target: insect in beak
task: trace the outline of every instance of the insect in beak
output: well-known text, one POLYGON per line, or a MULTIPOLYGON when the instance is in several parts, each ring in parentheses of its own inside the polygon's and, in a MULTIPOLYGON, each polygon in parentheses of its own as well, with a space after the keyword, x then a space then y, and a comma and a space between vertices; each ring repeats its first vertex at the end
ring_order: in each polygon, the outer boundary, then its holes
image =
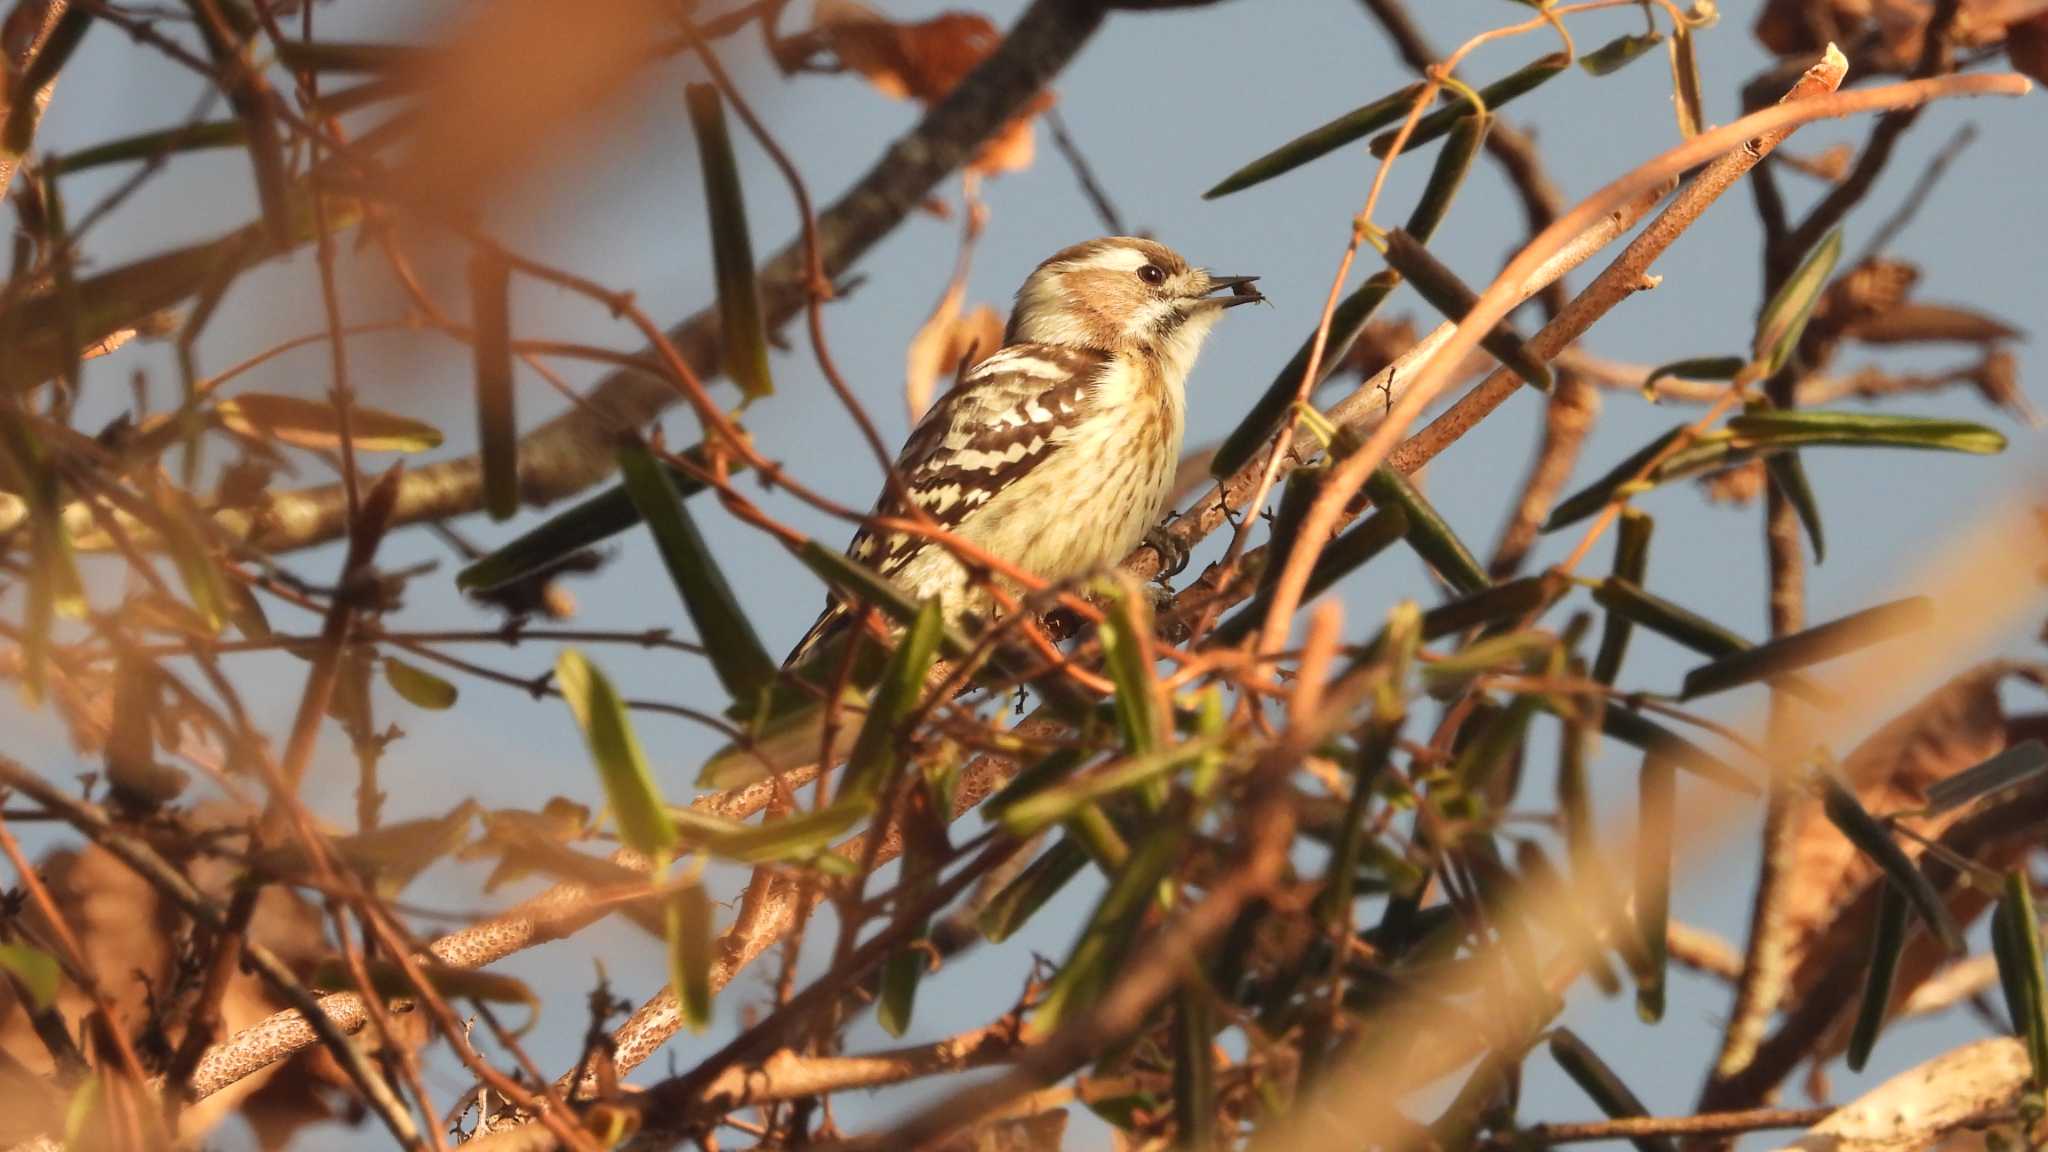
POLYGON ((1208 288, 1202 298, 1222 308, 1234 307, 1242 304, 1261 301, 1266 298, 1253 285, 1259 279, 1255 276, 1210 276, 1208 288), (1227 289, 1232 293, 1226 298, 1217 298, 1215 294, 1227 289))

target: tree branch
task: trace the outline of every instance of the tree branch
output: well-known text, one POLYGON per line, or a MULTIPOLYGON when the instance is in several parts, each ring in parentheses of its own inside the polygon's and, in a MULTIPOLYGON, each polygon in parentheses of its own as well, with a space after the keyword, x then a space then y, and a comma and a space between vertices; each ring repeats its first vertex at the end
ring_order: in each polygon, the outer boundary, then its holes
MULTIPOLYGON (((530 947, 568 936, 620 908, 620 903, 599 898, 604 894, 587 884, 571 882, 556 885, 500 915, 438 938, 426 950, 440 964, 462 969, 479 969, 530 947)), ((301 1012, 289 1008, 243 1030, 206 1050, 193 1074, 189 1098, 200 1100, 318 1042, 318 1032, 301 1012)), ((731 792, 698 797, 691 808, 730 819, 745 819, 764 808, 779 784, 769 779, 731 792)), ((369 1020, 364 1005, 355 993, 337 993, 320 999, 321 1011, 347 1034, 359 1032, 369 1020)), ((611 862, 637 870, 645 865, 635 854, 621 850, 611 862)), ((804 781, 793 773, 780 783, 796 788, 804 781)))
MULTIPOLYGON (((8 86, 3 79, 19 75, 40 50, 68 6, 68 0, 50 0, 44 12, 42 27, 24 52, 17 57, 0 60, 0 121, 5 121, 10 111, 8 86)), ((0 202, 4 202, 7 191, 24 158, 23 154, 10 153, 4 146, 0 146, 0 202)), ((55 78, 32 96, 38 119, 54 95, 55 78)))
MULTIPOLYGON (((827 277, 837 278, 911 213, 940 180, 970 158, 987 138, 1009 121, 1064 68, 1102 22, 1105 7, 1099 0, 1035 0, 994 52, 817 218, 818 257, 827 277)), ((520 498, 529 505, 544 505, 587 489, 612 474, 614 432, 640 427, 678 402, 680 396, 666 381, 623 368, 602 378, 574 408, 521 437, 519 449, 520 498)), ((248 529, 251 542, 270 551, 288 551, 328 542, 346 531, 344 493, 338 484, 273 495, 248 529)), ((470 456, 426 466, 407 474, 398 496, 393 525, 445 519, 477 511, 483 502, 481 458, 470 456)), ((767 324, 778 328, 803 310, 809 292, 803 243, 799 237, 762 265, 757 274, 767 324)), ((718 311, 707 307, 668 329, 668 338, 702 378, 720 371, 722 352, 718 311)))

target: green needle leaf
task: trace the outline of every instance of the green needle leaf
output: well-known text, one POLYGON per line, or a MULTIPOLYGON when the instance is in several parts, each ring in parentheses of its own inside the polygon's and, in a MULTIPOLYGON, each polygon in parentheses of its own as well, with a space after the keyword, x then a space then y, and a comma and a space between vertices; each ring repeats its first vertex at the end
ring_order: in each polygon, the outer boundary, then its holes
POLYGON ((2025 1042, 2030 1061, 2032 1086, 2038 1090, 2048 1085, 2048 990, 2044 990, 2043 957, 2038 916, 2034 908, 2027 869, 2021 868, 2008 874, 1993 920, 1992 933, 1994 951, 2010 1017, 2025 1042))
MULTIPOLYGON (((1562 53, 1551 53, 1480 89, 1477 93, 1484 108, 1490 113, 1541 85, 1570 67, 1570 58, 1562 53)), ((1444 135, 1454 126, 1457 120, 1473 113, 1470 104, 1460 96, 1448 93, 1446 106, 1421 118, 1403 148, 1412 151, 1444 135)), ((1384 158, 1391 148, 1397 132, 1386 132, 1374 139, 1370 147, 1374 156, 1384 158)))
MULTIPOLYGON (((1609 610, 1612 619, 1639 624, 1707 657, 1718 658, 1754 649, 1753 643, 1708 619, 1650 593, 1625 580, 1610 577, 1594 589, 1593 599, 1609 610)), ((1839 703, 1839 699, 1806 677, 1794 674, 1778 678, 1773 683, 1818 706, 1829 707, 1839 703)))
MULTIPOLYGON (((1552 1057, 1607 1116, 1613 1119, 1639 1118, 1649 1115, 1641 1100, 1597 1054, 1569 1029, 1557 1028, 1551 1033, 1548 1045, 1552 1057)), ((1632 1142, 1639 1152, 1676 1152, 1676 1146, 1669 1137, 1653 1135, 1633 1138, 1632 1142)))
POLYGON ((762 316, 742 188, 727 128, 722 101, 715 86, 693 83, 686 88, 686 103, 695 133, 704 176, 723 333, 723 365, 749 402, 771 394, 774 390, 768 362, 766 333, 762 316))
POLYGON ((1422 615, 1421 634, 1425 641, 1434 641, 1479 626, 1538 611, 1562 594, 1569 583, 1549 573, 1517 578, 1487 587, 1439 606, 1422 615))
POLYGON ((1089 862, 1090 856, 1070 834, 1055 842, 1050 849, 1035 859, 988 902, 978 917, 977 924, 984 937, 993 943, 1001 943, 1021 927, 1062 888, 1082 871, 1089 862))
POLYGON ((1125 576, 1113 583, 1114 594, 1106 598, 1101 636, 1106 671, 1115 686, 1115 710, 1125 747, 1138 757, 1153 753, 1163 744, 1169 708, 1155 674, 1152 652, 1152 618, 1149 602, 1135 580, 1125 576))
POLYGON ((2048 770, 2048 745, 2037 739, 2028 739, 1969 769, 1931 784, 1924 791, 1925 811, 1930 814, 1939 814, 2020 784, 2048 770))
POLYGON ((1768 448, 1831 445, 1916 448, 1988 455, 2004 451, 2008 439, 1995 429, 1974 422, 1937 419, 1898 414, 1845 412, 1816 409, 1750 411, 1731 417, 1726 425, 1745 445, 1768 448))
MULTIPOLYGON (((456 587, 468 591, 488 592, 555 565, 593 545, 628 530, 641 522, 641 515, 622 484, 567 509, 462 569, 456 576, 456 587)), ((686 498, 702 491, 705 487, 689 475, 663 464, 677 493, 686 498)), ((709 462, 701 445, 683 454, 685 458, 702 465, 709 462)))
POLYGON ((459 691, 454 684, 416 665, 388 656, 382 660, 387 682, 400 697, 415 706, 434 711, 446 710, 457 702, 459 691))
POLYGON ((1909 597, 1873 608, 1716 659, 1687 673, 1682 684, 1681 699, 1688 700, 1782 675, 1933 624, 1934 602, 1928 597, 1909 597))
MULTIPOLYGON (((226 429, 247 436, 310 448, 331 449, 340 446, 342 434, 341 416, 334 405, 293 396, 256 393, 243 393, 215 404, 215 415, 226 429)), ((442 433, 432 425, 404 416, 351 404, 349 416, 350 440, 357 451, 413 453, 431 450, 442 444, 442 433)))
POLYGON ((1823 563, 1825 556, 1825 542, 1818 501, 1799 455, 1795 452, 1785 452, 1766 457, 1765 464, 1768 480, 1791 504, 1813 548, 1816 564, 1823 563))
POLYGON ((1637 1003, 1639 1015, 1647 1022, 1660 1021, 1664 1012, 1671 867, 1676 818, 1676 781, 1673 763, 1654 752, 1645 754, 1639 784, 1639 820, 1635 910, 1639 942, 1647 960, 1639 981, 1637 1003))
POLYGON ((1655 402, 1657 384, 1666 378, 1704 379, 1730 381, 1750 363, 1745 357, 1701 357, 1674 361, 1655 367, 1645 379, 1642 386, 1645 396, 1655 402))
POLYGON ((1592 76, 1606 76, 1618 71, 1663 42, 1663 36, 1655 32, 1623 35, 1580 57, 1578 62, 1581 68, 1592 76))
POLYGON ((555 679, 587 741, 625 846, 653 860, 666 856, 678 842, 678 833, 660 796, 621 699, 608 679, 573 648, 564 648, 557 659, 555 679))
POLYGON ((1889 828, 1872 816, 1838 779, 1825 775, 1821 777, 1823 812, 1854 846, 1880 868, 1893 885, 1899 889, 1951 956, 1963 953, 1963 940, 1943 900, 1910 857, 1899 847, 1889 828))
POLYGON ((1542 529, 1545 533, 1555 531, 1595 515, 1617 498, 1624 486, 1633 483, 1649 464, 1684 432, 1684 426, 1669 429, 1622 461, 1585 488, 1562 501, 1553 509, 1542 529))
POLYGON ((1408 526, 1406 539, 1418 554, 1460 594, 1469 594, 1487 588, 1491 583, 1483 567, 1429 502, 1403 475, 1383 465, 1374 471, 1365 484, 1365 491, 1376 506, 1400 508, 1408 526))
POLYGON ((1873 1049, 1889 1009, 1896 970, 1906 943, 1908 904, 1897 885, 1883 879, 1870 955, 1858 1011, 1845 1056, 1851 1072, 1862 1072, 1873 1049))
MULTIPOLYGON (((1480 297, 1447 266, 1440 262, 1421 241, 1400 228, 1387 234, 1384 255, 1390 266, 1407 279, 1424 299, 1452 322, 1462 322, 1476 305, 1480 297)), ((1549 394, 1555 385, 1548 364, 1529 350, 1521 336, 1503 319, 1480 339, 1481 346, 1533 388, 1549 394)))
POLYGON ((945 626, 937 599, 927 601, 891 656, 872 706, 862 725, 835 798, 841 802, 857 797, 873 801, 888 794, 902 762, 898 752, 897 731, 921 699, 925 681, 936 656, 945 626))
POLYGON ((711 1014, 710 979, 713 955, 711 900, 701 884, 692 883, 676 891, 667 905, 666 925, 671 984, 680 1004, 684 1021, 694 1031, 702 1031, 709 1025, 711 1014))
MULTIPOLYGON (((1640 587, 1645 577, 1647 566, 1647 550, 1654 531, 1654 522, 1648 515, 1632 508, 1625 508, 1620 517, 1611 583, 1617 581, 1640 587)), ((1633 619, 1609 605, 1591 675, 1600 683, 1611 686, 1618 674, 1632 630, 1633 619)))
POLYGON ((618 457, 627 494, 653 534, 663 560, 721 683, 736 702, 749 707, 774 680, 778 671, 740 607, 714 556, 689 518, 680 493, 645 445, 634 443, 621 447, 618 457))
POLYGON ((1401 120, 1421 92, 1423 84, 1415 83, 1331 121, 1285 144, 1234 172, 1203 194, 1203 199, 1216 199, 1276 177, 1401 120))
POLYGON ((481 247, 472 257, 469 268, 472 309, 474 366, 478 401, 480 454, 487 510, 494 520, 506 520, 517 513, 519 505, 518 449, 509 310, 510 270, 502 255, 481 247))
POLYGON ((1789 361, 1841 255, 1843 240, 1841 228, 1835 228, 1815 247, 1772 299, 1762 314, 1753 344, 1753 359, 1762 363, 1765 378, 1775 376, 1789 361))

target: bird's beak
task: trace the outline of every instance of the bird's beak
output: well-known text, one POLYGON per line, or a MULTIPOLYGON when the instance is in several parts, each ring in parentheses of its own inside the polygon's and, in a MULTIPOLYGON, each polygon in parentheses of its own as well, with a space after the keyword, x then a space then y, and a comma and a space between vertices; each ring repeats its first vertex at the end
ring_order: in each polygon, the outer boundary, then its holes
POLYGON ((1266 297, 1253 286, 1259 277, 1253 276, 1210 276, 1208 282, 1209 286, 1203 295, 1203 299, 1221 308, 1228 308, 1251 302, 1263 301, 1266 297), (1231 293, 1227 298, 1219 298, 1214 294, 1227 290, 1231 293))

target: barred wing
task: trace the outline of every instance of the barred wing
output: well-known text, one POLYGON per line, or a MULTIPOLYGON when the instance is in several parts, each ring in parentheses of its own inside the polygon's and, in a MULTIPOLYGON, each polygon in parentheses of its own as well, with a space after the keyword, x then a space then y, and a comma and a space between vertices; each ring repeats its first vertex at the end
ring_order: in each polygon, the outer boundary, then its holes
MULTIPOLYGON (((1001 349, 973 367, 959 385, 942 397, 913 429, 896 463, 909 498, 942 528, 955 529, 996 495, 1057 454, 1089 412, 1090 391, 1107 359, 1098 353, 1038 344, 1018 344, 1001 349)), ((886 576, 898 571, 923 548, 939 546, 922 537, 899 532, 878 532, 864 525, 855 536, 846 554, 886 576)), ((787 663, 798 663, 843 621, 844 609, 834 601, 792 653, 787 663)), ((907 509, 886 488, 873 514, 907 519, 907 509)))

